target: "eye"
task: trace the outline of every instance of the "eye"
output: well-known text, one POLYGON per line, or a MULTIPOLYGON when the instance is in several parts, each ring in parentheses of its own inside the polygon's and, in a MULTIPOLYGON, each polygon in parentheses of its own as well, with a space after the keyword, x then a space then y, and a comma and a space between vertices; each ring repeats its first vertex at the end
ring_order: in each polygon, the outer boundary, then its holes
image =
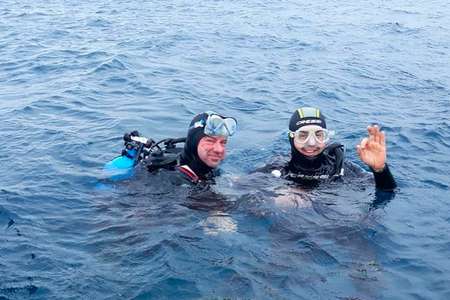
POLYGON ((309 134, 310 133, 305 131, 301 131, 298 133, 298 137, 300 140, 304 140, 308 138, 309 134))
POLYGON ((213 144, 215 143, 215 139, 208 137, 204 139, 203 142, 209 144, 213 144))
POLYGON ((321 130, 319 130, 315 132, 315 136, 320 139, 324 139, 325 135, 325 133, 321 130))

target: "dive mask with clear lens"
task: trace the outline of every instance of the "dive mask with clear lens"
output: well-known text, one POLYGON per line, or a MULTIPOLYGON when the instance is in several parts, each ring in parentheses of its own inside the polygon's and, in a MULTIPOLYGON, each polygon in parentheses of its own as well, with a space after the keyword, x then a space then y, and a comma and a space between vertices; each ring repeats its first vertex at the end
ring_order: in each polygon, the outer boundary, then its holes
POLYGON ((215 113, 209 113, 206 121, 202 120, 194 124, 194 127, 204 127, 204 134, 211 136, 222 136, 226 137, 231 136, 236 132, 237 124, 236 118, 228 117, 223 117, 215 113))
POLYGON ((325 143, 329 141, 334 132, 323 128, 317 128, 306 130, 305 128, 301 128, 294 132, 293 133, 294 138, 297 142, 302 143, 307 143, 313 139, 318 143, 325 143))

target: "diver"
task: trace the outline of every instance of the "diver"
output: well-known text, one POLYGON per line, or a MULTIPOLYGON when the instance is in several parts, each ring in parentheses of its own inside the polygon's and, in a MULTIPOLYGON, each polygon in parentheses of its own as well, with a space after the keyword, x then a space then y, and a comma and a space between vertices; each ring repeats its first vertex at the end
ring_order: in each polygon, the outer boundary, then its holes
POLYGON ((193 183, 200 181, 210 180, 219 174, 218 166, 224 160, 226 153, 226 145, 229 137, 233 135, 236 131, 237 123, 236 119, 231 117, 227 117, 211 112, 206 112, 196 115, 192 120, 187 135, 184 147, 177 164, 176 169, 187 177, 193 183))
POLYGON ((138 165, 146 167, 149 172, 157 172, 160 170, 167 170, 176 171, 177 178, 181 178, 182 182, 189 182, 194 184, 202 182, 211 182, 219 173, 218 166, 224 160, 226 153, 226 146, 228 138, 236 132, 237 124, 236 118, 226 117, 213 112, 205 112, 197 115, 193 118, 189 126, 187 137, 174 139, 170 138, 157 142, 147 138, 140 136, 138 131, 133 131, 124 135, 125 147, 121 156, 106 164, 105 169, 110 170, 132 169, 138 165), (176 146, 180 143, 184 143, 184 149, 176 146))
MULTIPOLYGON (((333 132, 327 129, 325 117, 319 109, 310 107, 303 107, 296 110, 290 118, 288 135, 291 149, 291 155, 288 162, 277 162, 256 170, 262 172, 271 172, 274 176, 293 181, 304 187, 314 187, 323 182, 334 181, 343 177, 345 173, 356 173, 357 177, 361 175, 356 166, 344 161, 345 150, 343 145, 337 142, 329 143, 333 132)), ((377 125, 368 126, 368 135, 357 146, 357 152, 360 158, 370 169, 374 176, 377 191, 392 192, 396 187, 396 183, 386 161, 386 154, 385 133, 381 131, 377 125)))

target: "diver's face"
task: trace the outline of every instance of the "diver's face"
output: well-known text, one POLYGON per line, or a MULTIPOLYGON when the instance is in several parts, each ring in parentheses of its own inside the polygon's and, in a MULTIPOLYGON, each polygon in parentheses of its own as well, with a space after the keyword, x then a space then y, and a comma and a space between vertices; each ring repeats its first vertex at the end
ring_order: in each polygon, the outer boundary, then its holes
POLYGON ((212 168, 216 168, 221 162, 225 158, 227 138, 220 136, 204 136, 200 141, 197 148, 197 152, 200 159, 208 166, 212 168))
POLYGON ((315 125, 308 125, 303 127, 294 135, 294 145, 297 151, 304 155, 308 157, 314 157, 320 154, 326 147, 326 143, 322 141, 321 135, 322 127, 315 125))

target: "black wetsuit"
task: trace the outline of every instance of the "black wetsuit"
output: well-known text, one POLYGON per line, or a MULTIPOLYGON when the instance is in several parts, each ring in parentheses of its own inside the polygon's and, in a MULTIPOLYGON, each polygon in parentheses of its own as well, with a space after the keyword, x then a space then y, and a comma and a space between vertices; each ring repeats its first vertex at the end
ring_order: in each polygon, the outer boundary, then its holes
MULTIPOLYGON (((364 173, 353 164, 344 161, 344 146, 338 143, 334 143, 327 146, 322 153, 313 159, 305 157, 296 151, 292 151, 291 158, 288 162, 278 160, 277 162, 269 164, 264 167, 256 170, 262 172, 271 172, 275 175, 278 175, 285 179, 293 181, 303 186, 309 187, 313 187, 321 183, 333 181, 343 178, 348 173, 359 177, 364 173), (278 174, 272 172, 279 171, 278 174)), ((389 169, 387 163, 381 172, 372 171, 374 175, 376 189, 382 191, 393 191, 396 187, 396 183, 392 174, 389 169)))
POLYGON ((190 166, 188 165, 177 165, 174 169, 178 172, 177 177, 183 178, 185 180, 193 184, 203 183, 207 183, 209 184, 214 183, 214 177, 218 176, 221 172, 218 170, 211 170, 206 173, 202 173, 194 172, 190 166), (190 168, 185 168, 188 167, 190 168))
POLYGON ((214 183, 214 178, 220 174, 220 170, 208 168, 198 168, 198 164, 196 164, 191 161, 184 160, 182 153, 175 155, 166 153, 167 157, 163 157, 159 158, 151 157, 148 159, 141 162, 151 173, 155 172, 168 171, 173 172, 171 182, 176 185, 180 185, 188 183, 192 184, 196 184, 205 182, 210 183, 214 183))

